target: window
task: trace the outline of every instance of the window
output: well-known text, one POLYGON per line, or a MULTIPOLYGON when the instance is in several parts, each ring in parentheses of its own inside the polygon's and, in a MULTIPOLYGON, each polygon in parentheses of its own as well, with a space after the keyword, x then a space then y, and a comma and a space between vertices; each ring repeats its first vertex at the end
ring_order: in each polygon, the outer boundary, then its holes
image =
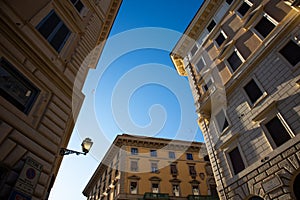
POLYGON ((239 150, 238 147, 236 147, 228 153, 229 155, 229 156, 232 166, 234 174, 238 174, 240 172, 244 169, 245 169, 245 166, 243 161, 239 150))
POLYGON ((170 150, 169 155, 170 160, 171 159, 175 159, 175 152, 171 152, 170 150))
POLYGON ((191 56, 195 55, 195 53, 196 53, 198 49, 197 44, 195 44, 191 50, 191 56))
POLYGON ((222 31, 220 31, 220 33, 215 40, 217 44, 219 47, 223 44, 227 37, 225 33, 222 31))
POLYGON ((159 193, 159 184, 157 183, 152 183, 152 193, 159 193))
POLYGON ((200 195, 199 189, 198 185, 193 185, 192 187, 192 191, 193 195, 200 195))
POLYGON ((241 16, 243 16, 248 12, 251 7, 252 6, 248 4, 251 2, 247 3, 249 2, 243 2, 242 4, 237 11, 241 16))
POLYGON ((290 139, 292 138, 284 126, 281 121, 278 117, 278 116, 273 117, 270 121, 265 124, 265 126, 267 129, 269 133, 277 147, 283 144, 290 139))
POLYGON ((250 100, 253 105, 263 94, 263 93, 259 87, 254 80, 255 79, 251 79, 251 81, 247 83, 244 87, 244 89, 250 100))
POLYGON ((177 165, 175 164, 171 164, 170 166, 170 170, 172 175, 178 175, 177 165))
POLYGON ((265 14, 261 19, 255 26, 254 29, 264 38, 268 36, 271 31, 275 28, 275 24, 270 21, 270 17, 269 16, 265 14))
POLYGON ((229 64, 233 72, 237 70, 238 68, 243 62, 238 52, 237 51, 236 49, 227 59, 227 61, 229 64))
POLYGON ((1 96, 16 107, 17 108, 23 112, 23 113, 28 114, 37 98, 38 94, 39 94, 40 90, 36 87, 26 78, 11 64, 6 60, 4 58, 0 58, 0 82, 1 80, 0 92, 1 96))
POLYGON ((207 27, 207 30, 210 32, 213 30, 216 25, 216 23, 213 19, 207 27))
POLYGON ((151 157, 157 157, 157 151, 155 150, 150 150, 150 153, 151 157))
POLYGON ((158 164, 156 163, 151 163, 151 172, 154 173, 158 173, 158 164))
POLYGON ((212 85, 213 84, 211 79, 209 79, 205 85, 204 83, 203 87, 202 85, 204 92, 208 91, 208 90, 212 85))
POLYGON ((225 115, 224 110, 222 110, 218 113, 217 113, 216 117, 216 121, 220 132, 222 133, 229 125, 228 121, 225 115))
POLYGON ((60 52, 71 33, 69 29, 67 27, 54 11, 53 9, 37 26, 36 28, 41 34, 50 44, 57 52, 60 52))
POLYGON ((189 160, 193 160, 193 155, 190 153, 186 153, 186 159, 189 160))
POLYGON ((206 65, 204 60, 202 56, 196 64, 197 72, 200 73, 200 72, 205 66, 206 65))
POLYGON ((192 177, 195 177, 197 174, 195 168, 195 166, 193 165, 189 165, 189 172, 192 177))
POLYGON ((130 182, 130 194, 137 194, 137 182, 130 182))
POLYGON ((138 155, 138 149, 136 148, 131 148, 131 155, 138 155))
POLYGON ((296 66, 299 63, 300 59, 300 49, 299 45, 297 45, 294 41, 290 40, 279 52, 292 66, 296 66))
POLYGON ((80 0, 71 0, 72 3, 78 12, 80 13, 84 6, 80 0))
POLYGON ((179 185, 172 185, 172 189, 174 197, 175 196, 180 196, 179 189, 179 185))
POLYGON ((232 0, 226 0, 226 3, 229 5, 234 1, 232 0))
POLYGON ((131 171, 138 171, 138 162, 136 161, 131 161, 131 171))

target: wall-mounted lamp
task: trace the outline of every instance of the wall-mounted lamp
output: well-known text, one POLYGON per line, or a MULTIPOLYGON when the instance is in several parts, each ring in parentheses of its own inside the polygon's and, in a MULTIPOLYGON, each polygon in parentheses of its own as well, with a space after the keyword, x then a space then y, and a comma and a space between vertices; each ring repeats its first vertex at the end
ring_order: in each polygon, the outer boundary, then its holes
POLYGON ((93 144, 92 140, 89 138, 85 138, 82 143, 81 145, 82 147, 82 152, 74 151, 75 150, 70 150, 65 148, 61 148, 60 150, 60 154, 61 156, 66 155, 72 154, 76 153, 74 154, 79 155, 81 154, 86 155, 90 150, 93 144))

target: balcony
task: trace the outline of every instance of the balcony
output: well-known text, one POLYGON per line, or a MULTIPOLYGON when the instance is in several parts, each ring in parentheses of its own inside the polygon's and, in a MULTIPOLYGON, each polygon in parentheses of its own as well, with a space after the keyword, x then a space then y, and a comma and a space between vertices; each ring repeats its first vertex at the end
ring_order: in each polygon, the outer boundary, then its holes
POLYGON ((165 200, 169 200, 169 195, 165 193, 145 193, 143 198, 139 200, 154 200, 158 199, 165 200))
POLYGON ((187 199, 190 200, 218 200, 220 199, 216 196, 199 195, 188 195, 187 199))

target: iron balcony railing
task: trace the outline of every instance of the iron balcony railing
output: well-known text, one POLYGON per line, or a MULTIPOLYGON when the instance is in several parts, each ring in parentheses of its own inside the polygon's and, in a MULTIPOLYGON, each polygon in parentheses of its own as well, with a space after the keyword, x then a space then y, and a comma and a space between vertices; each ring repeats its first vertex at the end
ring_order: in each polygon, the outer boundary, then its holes
POLYGON ((199 195, 188 195, 187 199, 190 200, 218 200, 220 199, 216 196, 199 195))

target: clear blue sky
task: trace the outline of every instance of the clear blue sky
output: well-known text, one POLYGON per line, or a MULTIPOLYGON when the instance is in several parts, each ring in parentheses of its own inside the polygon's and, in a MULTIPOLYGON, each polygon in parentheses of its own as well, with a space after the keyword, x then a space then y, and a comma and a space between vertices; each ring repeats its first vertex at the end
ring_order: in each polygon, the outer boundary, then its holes
POLYGON ((64 157, 62 164, 55 183, 50 195, 50 199, 55 200, 69 199, 76 200, 86 199, 81 193, 100 162, 102 157, 117 134, 125 133, 158 137, 189 140, 204 141, 197 125, 194 104, 187 79, 178 75, 169 57, 170 52, 202 3, 202 0, 124 0, 118 14, 96 70, 91 70, 86 81, 83 91, 86 97, 68 147, 75 150, 80 150, 80 145, 83 138, 90 137, 94 142, 91 152, 86 156, 69 155, 64 157))

